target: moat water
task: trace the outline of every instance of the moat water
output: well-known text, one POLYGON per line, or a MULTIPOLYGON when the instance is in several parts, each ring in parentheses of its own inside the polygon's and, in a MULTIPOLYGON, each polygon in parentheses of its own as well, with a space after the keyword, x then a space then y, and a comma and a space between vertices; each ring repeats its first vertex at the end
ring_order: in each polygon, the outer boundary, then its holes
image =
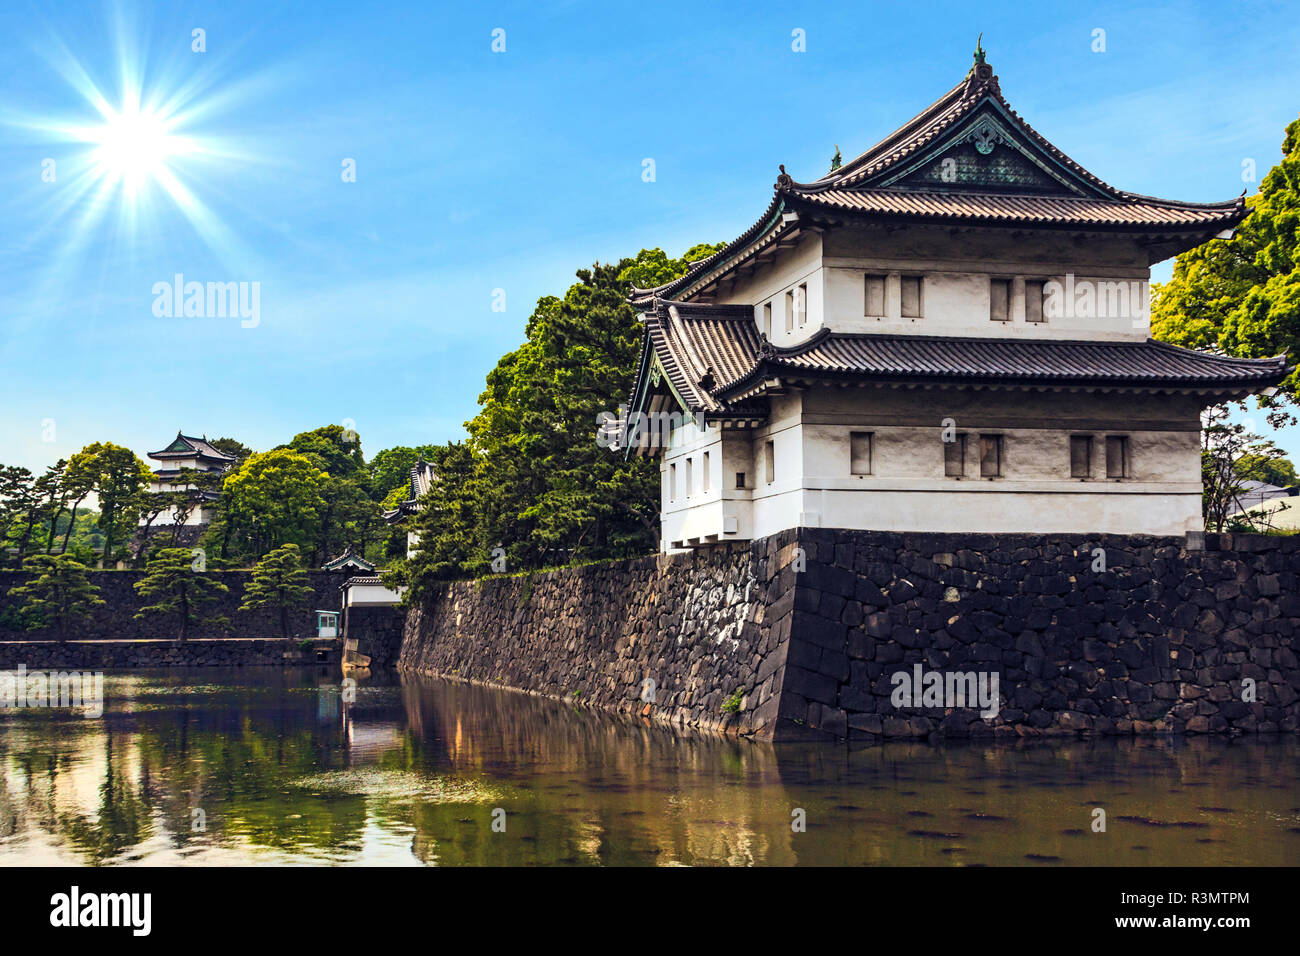
POLYGON ((1054 741, 1017 744, 776 745, 683 734, 529 696, 433 680, 380 675, 360 682, 353 701, 345 701, 337 675, 325 671, 196 669, 106 674, 104 714, 96 719, 68 710, 0 709, 0 865, 79 864, 676 865, 1295 865, 1300 863, 1300 744, 1293 738, 1054 741), (1095 808, 1105 810, 1105 832, 1094 832, 1095 808))

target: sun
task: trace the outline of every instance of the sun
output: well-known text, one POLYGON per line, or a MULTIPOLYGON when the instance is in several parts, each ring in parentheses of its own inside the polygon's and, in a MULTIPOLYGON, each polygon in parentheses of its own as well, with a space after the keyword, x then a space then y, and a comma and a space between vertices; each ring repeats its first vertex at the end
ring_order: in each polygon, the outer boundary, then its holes
POLYGON ((94 59, 99 74, 57 37, 51 40, 46 55, 52 69, 73 91, 65 112, 11 110, 0 104, 0 136, 16 131, 42 150, 42 176, 36 189, 44 226, 60 247, 49 257, 51 273, 71 273, 82 267, 97 241, 124 241, 131 250, 165 238, 183 241, 177 229, 184 225, 223 262, 237 269, 256 257, 238 232, 205 202, 204 195, 219 180, 229 181, 235 170, 265 161, 260 148, 228 130, 219 133, 216 126, 227 118, 242 117, 251 91, 265 92, 270 73, 244 77, 232 84, 228 70, 185 52, 145 51, 138 38, 142 32, 123 20, 114 25, 116 57, 94 59))
POLYGON ((121 182, 128 196, 134 196, 149 182, 168 178, 168 160, 189 151, 187 141, 172 132, 174 124, 158 114, 135 103, 126 103, 119 111, 108 107, 104 111, 104 124, 87 131, 87 139, 94 145, 92 159, 100 168, 101 174, 121 182))

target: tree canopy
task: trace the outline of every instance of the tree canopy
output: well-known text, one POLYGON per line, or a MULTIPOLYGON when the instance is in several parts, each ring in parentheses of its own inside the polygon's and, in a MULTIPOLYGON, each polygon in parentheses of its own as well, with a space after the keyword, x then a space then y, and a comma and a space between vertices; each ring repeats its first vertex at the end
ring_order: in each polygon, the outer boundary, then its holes
POLYGON ((653 462, 614 454, 595 441, 599 414, 617 411, 630 392, 643 332, 627 299, 631 287, 657 286, 682 274, 693 262, 711 255, 722 246, 701 244, 674 260, 659 249, 643 250, 636 258, 582 269, 563 297, 543 296, 526 323, 524 343, 501 359, 488 375, 477 416, 466 424, 470 439, 444 447, 440 455, 425 455, 436 464, 437 476, 413 524, 420 545, 409 565, 395 569, 392 580, 410 585, 414 597, 433 581, 504 570, 510 572, 576 562, 642 554, 658 548, 658 468, 653 462))
MULTIPOLYGON (((1153 336, 1189 348, 1214 348, 1243 357, 1267 357, 1287 352, 1294 358, 1300 357, 1300 124, 1299 118, 1287 127, 1282 147, 1283 159, 1264 176, 1257 194, 1248 198, 1250 212, 1231 239, 1209 242, 1177 257, 1171 281, 1156 288, 1152 316, 1153 336)), ((1281 389, 1293 402, 1300 398, 1300 380, 1294 370, 1281 389)))
POLYGON ((228 592, 228 586, 197 569, 194 551, 184 548, 163 548, 155 551, 148 562, 145 576, 133 585, 142 597, 155 599, 153 604, 144 606, 134 616, 137 620, 152 615, 174 615, 179 619, 178 640, 185 641, 192 626, 198 622, 218 625, 227 623, 226 619, 220 616, 202 617, 200 613, 202 605, 218 600, 219 595, 228 592))
POLYGON ((312 591, 307 574, 303 568, 298 547, 293 544, 286 544, 270 552, 258 562, 253 571, 250 582, 245 590, 240 610, 251 610, 266 608, 277 610, 282 638, 288 640, 288 611, 303 604, 312 591))
POLYGON ((67 554, 38 554, 27 557, 23 563, 23 569, 34 574, 28 581, 9 590, 8 596, 22 601, 23 614, 30 628, 56 627, 61 641, 66 640, 68 627, 71 623, 88 618, 96 606, 102 606, 106 603, 99 595, 99 588, 89 580, 87 567, 67 554))

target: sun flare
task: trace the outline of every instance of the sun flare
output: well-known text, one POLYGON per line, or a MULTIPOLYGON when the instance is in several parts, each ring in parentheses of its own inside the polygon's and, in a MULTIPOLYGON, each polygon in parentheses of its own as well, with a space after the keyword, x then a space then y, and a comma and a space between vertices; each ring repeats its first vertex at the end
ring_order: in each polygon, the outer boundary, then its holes
POLYGON ((168 159, 186 151, 184 139, 171 133, 169 123, 153 112, 131 104, 120 111, 109 110, 103 125, 90 132, 89 138, 95 145, 93 157, 109 176, 120 179, 129 194, 134 194, 149 181, 158 178, 165 172, 168 159))
POLYGON ((245 263, 252 255, 238 234, 205 202, 202 193, 238 165, 260 162, 260 155, 235 136, 215 133, 212 126, 222 114, 236 114, 252 86, 230 86, 221 73, 189 58, 172 61, 152 59, 152 65, 127 31, 119 34, 116 59, 106 66, 117 75, 111 82, 93 75, 90 67, 63 44, 53 44, 48 56, 53 69, 80 95, 71 115, 0 114, 0 126, 24 130, 45 151, 40 192, 50 230, 59 233, 60 249, 51 259, 52 270, 66 273, 80 267, 93 240, 109 235, 135 243, 164 235, 180 220, 226 264, 245 263))

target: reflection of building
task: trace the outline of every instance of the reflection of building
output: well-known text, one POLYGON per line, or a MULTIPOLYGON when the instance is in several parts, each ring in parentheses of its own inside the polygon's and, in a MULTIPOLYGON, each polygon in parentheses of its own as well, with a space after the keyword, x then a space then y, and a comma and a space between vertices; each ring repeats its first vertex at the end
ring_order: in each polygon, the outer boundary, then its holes
POLYGON ((1251 360, 1188 351, 1151 340, 1148 307, 1150 265, 1230 232, 1248 211, 1242 198, 1207 205, 1158 199, 1117 190, 1081 167, 1025 123, 1006 101, 981 49, 971 70, 955 87, 872 149, 810 183, 799 183, 781 169, 769 207, 743 235, 672 282, 631 296, 646 328, 624 441, 630 452, 661 458, 661 547, 671 549, 755 538, 798 526, 900 531, 1180 533, 1201 528, 1200 411, 1210 403, 1247 396, 1277 383, 1286 373, 1286 358, 1251 360))
POLYGON ((154 472, 149 491, 156 493, 191 491, 193 504, 187 514, 182 514, 183 507, 173 506, 158 516, 151 525, 155 530, 167 526, 200 526, 208 524, 213 516, 209 505, 221 496, 215 488, 199 488, 184 471, 224 474, 237 459, 220 451, 203 438, 186 437, 179 430, 175 440, 161 451, 148 452, 148 457, 162 463, 154 472))

